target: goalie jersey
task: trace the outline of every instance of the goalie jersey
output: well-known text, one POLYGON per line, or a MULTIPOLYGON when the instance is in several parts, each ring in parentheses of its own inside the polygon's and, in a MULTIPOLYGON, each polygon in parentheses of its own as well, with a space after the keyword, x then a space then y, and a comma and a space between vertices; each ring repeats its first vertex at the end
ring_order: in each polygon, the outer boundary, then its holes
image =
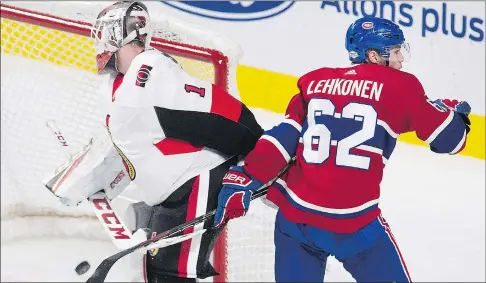
POLYGON ((269 189, 267 198, 276 204, 287 219, 299 223, 304 223, 339 233, 352 233, 375 219, 380 213, 379 205, 380 187, 384 168, 395 147, 398 136, 403 133, 414 131, 420 139, 428 143, 434 152, 455 154, 461 151, 466 143, 467 128, 462 115, 440 107, 429 100, 417 78, 410 74, 379 65, 363 64, 345 68, 324 68, 313 71, 300 78, 298 82, 300 93, 293 97, 287 108, 285 119, 282 123, 265 132, 254 149, 245 160, 244 170, 253 178, 265 183, 273 178, 295 155, 296 161, 269 189))
POLYGON ((129 176, 141 191, 143 199, 148 205, 155 205, 163 201, 180 186, 203 171, 212 169, 234 156, 245 155, 253 148, 263 131, 247 107, 220 87, 189 76, 173 58, 156 50, 148 50, 141 53, 134 58, 126 74, 112 75, 107 76, 107 88, 102 90, 106 105, 106 123, 114 145, 122 158, 129 176))

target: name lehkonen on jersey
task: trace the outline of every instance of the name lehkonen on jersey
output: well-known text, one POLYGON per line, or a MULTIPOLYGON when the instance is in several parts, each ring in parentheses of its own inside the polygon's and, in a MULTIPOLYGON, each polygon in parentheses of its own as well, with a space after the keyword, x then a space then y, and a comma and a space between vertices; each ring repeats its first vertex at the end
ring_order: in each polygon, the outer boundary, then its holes
POLYGON ((249 21, 265 19, 272 17, 284 12, 294 5, 294 1, 161 1, 162 3, 182 11, 192 14, 213 19, 228 21, 249 21))
POLYGON ((367 80, 356 80, 334 79, 327 80, 311 81, 307 88, 307 95, 322 93, 322 94, 337 95, 341 95, 345 96, 347 95, 354 96, 371 99, 376 99, 374 100, 379 101, 380 97, 383 87, 383 83, 376 82, 367 80))

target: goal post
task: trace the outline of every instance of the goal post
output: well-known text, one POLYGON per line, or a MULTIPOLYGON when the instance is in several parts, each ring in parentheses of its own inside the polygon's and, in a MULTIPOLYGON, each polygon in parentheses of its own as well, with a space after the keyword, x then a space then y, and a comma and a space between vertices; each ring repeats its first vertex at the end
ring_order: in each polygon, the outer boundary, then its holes
MULTIPOLYGON (((39 228, 49 219, 49 229, 39 234, 45 235, 49 233, 62 234, 51 230, 72 224, 67 229, 66 236, 78 234, 72 230, 76 227, 86 230, 102 231, 101 226, 96 227, 94 215, 87 207, 65 208, 42 187, 41 180, 62 163, 63 159, 44 124, 47 119, 55 119, 73 141, 75 147, 81 147, 95 130, 101 115, 95 95, 101 81, 95 74, 96 68, 94 46, 89 38, 91 25, 88 21, 109 3, 97 2, 12 2, 8 4, 0 3, 1 15, 1 52, 2 60, 1 93, 2 145, 1 149, 2 191, 2 224, 11 225, 2 230, 2 242, 26 234, 19 226, 25 225, 26 229, 39 228)), ((209 81, 228 90, 239 99, 236 83, 236 65, 242 53, 238 46, 223 36, 206 30, 150 11, 155 33, 151 43, 154 48, 174 56, 190 75, 209 81)), ((213 254, 214 265, 221 275, 214 278, 215 282, 225 282, 227 278, 227 236, 225 231, 219 238, 213 254)), ((95 236, 89 231, 87 237, 95 236)))

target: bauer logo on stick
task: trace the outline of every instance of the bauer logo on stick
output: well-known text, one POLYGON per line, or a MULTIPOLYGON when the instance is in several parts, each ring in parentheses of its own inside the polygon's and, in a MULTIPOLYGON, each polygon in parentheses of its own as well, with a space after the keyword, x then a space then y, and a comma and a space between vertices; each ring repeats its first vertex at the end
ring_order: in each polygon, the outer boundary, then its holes
POLYGON ((137 86, 144 87, 146 83, 150 77, 150 72, 152 69, 152 67, 147 65, 143 64, 140 68, 137 74, 136 83, 135 83, 137 86))

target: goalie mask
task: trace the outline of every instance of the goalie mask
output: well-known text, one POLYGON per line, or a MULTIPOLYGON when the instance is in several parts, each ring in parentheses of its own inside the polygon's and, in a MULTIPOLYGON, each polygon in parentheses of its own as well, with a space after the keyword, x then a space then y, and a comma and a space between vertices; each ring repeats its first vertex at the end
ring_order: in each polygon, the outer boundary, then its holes
POLYGON ((139 41, 147 48, 149 47, 152 34, 149 15, 146 6, 140 2, 124 1, 120 1, 104 9, 98 16, 91 30, 91 38, 95 40, 96 59, 98 74, 106 69, 118 72, 116 64, 116 51, 122 47, 134 41, 139 41))

